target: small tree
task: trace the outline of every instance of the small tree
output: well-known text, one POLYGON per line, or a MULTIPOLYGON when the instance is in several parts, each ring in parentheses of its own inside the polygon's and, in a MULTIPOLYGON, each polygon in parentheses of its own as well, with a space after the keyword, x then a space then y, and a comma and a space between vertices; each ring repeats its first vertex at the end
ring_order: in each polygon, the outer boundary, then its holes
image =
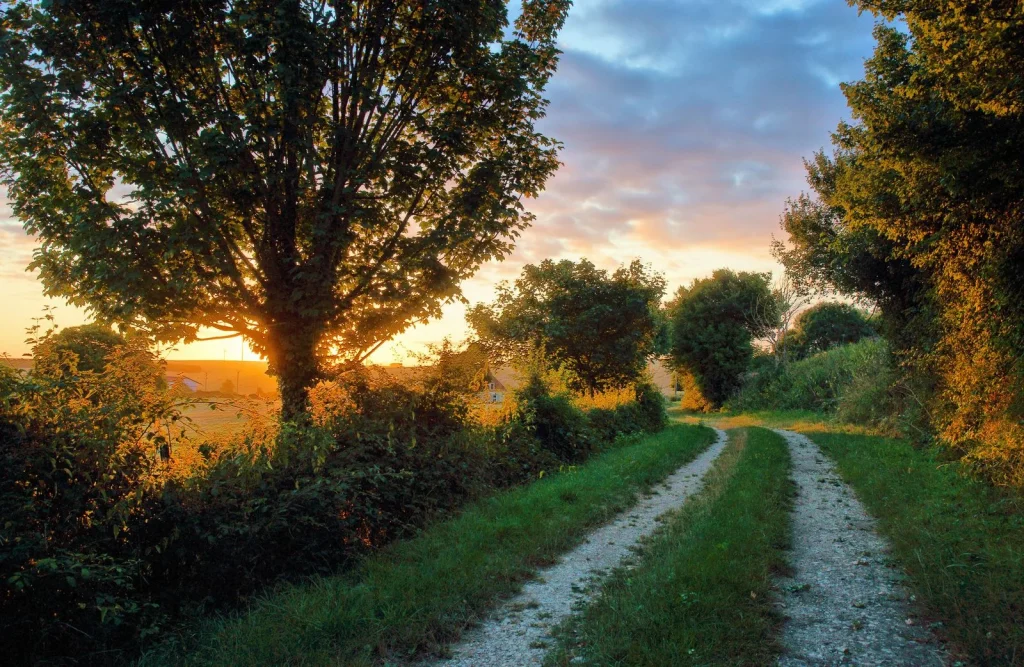
POLYGON ((786 346, 792 348, 795 353, 801 356, 807 356, 841 345, 857 342, 863 338, 873 336, 876 332, 863 313, 852 305, 836 302, 822 302, 804 311, 797 317, 793 331, 786 337, 789 341, 786 346))
POLYGON ((533 129, 547 105, 542 92, 557 63, 555 37, 567 14, 570 0, 526 0, 511 31, 505 1, 462 0, 331 3, 312 0, 214 0, 186 3, 13 0, 0 9, 0 170, 16 215, 42 243, 34 261, 48 294, 67 298, 107 319, 147 328, 162 340, 194 340, 203 326, 246 337, 278 377, 286 419, 302 413, 326 359, 355 362, 410 324, 435 315, 483 261, 507 256, 518 233, 532 220, 520 200, 537 195, 557 166, 556 143, 533 129))
POLYGON ((695 280, 689 288, 680 288, 675 299, 672 336, 672 360, 676 367, 692 374, 695 382, 710 409, 720 407, 741 385, 741 376, 748 368, 752 355, 752 340, 766 335, 768 323, 759 321, 757 311, 759 304, 774 302, 769 286, 770 274, 737 272, 721 268, 709 278, 695 280))
POLYGON ((125 337, 110 328, 99 324, 89 324, 65 328, 45 337, 37 346, 34 352, 37 370, 43 370, 44 365, 59 360, 67 362, 74 358, 77 368, 67 370, 73 372, 103 372, 116 350, 124 346, 126 342, 125 337), (73 353, 73 358, 61 353, 73 353))
POLYGON ((506 284, 499 287, 497 300, 491 305, 479 304, 469 311, 466 319, 497 362, 522 361, 541 351, 555 365, 570 371, 570 388, 592 394, 610 388, 622 388, 635 381, 644 370, 648 357, 652 354, 659 327, 658 305, 664 292, 664 279, 659 275, 649 273, 638 260, 610 275, 585 259, 579 262, 546 260, 539 265, 527 265, 513 287, 506 284))

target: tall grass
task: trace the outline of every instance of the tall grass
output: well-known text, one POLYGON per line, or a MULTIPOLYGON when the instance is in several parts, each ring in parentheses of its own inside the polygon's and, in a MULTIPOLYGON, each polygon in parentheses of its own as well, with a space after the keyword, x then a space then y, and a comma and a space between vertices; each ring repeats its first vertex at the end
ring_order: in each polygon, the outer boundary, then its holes
POLYGON ((888 346, 882 339, 867 339, 856 343, 840 346, 804 359, 776 368, 769 364, 761 364, 759 368, 745 383, 740 392, 727 406, 732 410, 740 411, 763 410, 807 410, 835 413, 843 419, 854 420, 882 420, 890 412, 890 394, 893 377, 888 346))
POLYGON ((177 664, 242 665, 267 664, 323 664, 368 665, 383 659, 403 659, 425 650, 436 650, 455 639, 499 598, 513 594, 538 566, 554 562, 558 555, 578 543, 593 528, 632 504, 640 492, 693 458, 713 440, 713 430, 677 424, 660 433, 599 455, 583 465, 473 504, 457 517, 431 526, 414 539, 396 543, 367 558, 348 575, 322 578, 305 585, 284 587, 254 603, 246 613, 205 624, 194 637, 182 640, 195 649, 185 656, 178 645, 170 644, 143 659, 143 665, 177 664))
POLYGON ((731 442, 712 470, 701 493, 689 501, 643 548, 636 568, 618 570, 603 587, 599 598, 579 616, 558 629, 559 643, 548 659, 548 664, 631 665, 764 665, 773 663, 778 654, 776 632, 780 619, 772 604, 772 573, 785 567, 784 549, 788 547, 791 489, 788 451, 782 438, 767 430, 755 428, 733 432, 731 442))
POLYGON ((1024 665, 1024 497, 1017 492, 1000 490, 965 476, 956 464, 946 464, 935 457, 935 450, 917 449, 905 440, 850 434, 813 432, 807 434, 837 461, 839 471, 879 522, 879 529, 892 544, 896 558, 909 575, 913 588, 939 632, 953 642, 959 657, 978 665, 1024 665))

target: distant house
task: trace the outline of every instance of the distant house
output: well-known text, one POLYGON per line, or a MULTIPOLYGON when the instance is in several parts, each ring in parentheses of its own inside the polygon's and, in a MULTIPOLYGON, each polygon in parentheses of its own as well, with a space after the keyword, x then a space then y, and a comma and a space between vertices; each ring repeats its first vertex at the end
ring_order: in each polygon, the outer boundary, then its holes
POLYGON ((485 372, 482 389, 477 393, 477 398, 483 403, 503 403, 506 393, 515 389, 519 385, 517 374, 512 369, 504 367, 487 368, 485 372))
POLYGON ((164 376, 168 387, 173 390, 193 392, 197 391, 202 387, 202 383, 182 374, 168 374, 164 376))

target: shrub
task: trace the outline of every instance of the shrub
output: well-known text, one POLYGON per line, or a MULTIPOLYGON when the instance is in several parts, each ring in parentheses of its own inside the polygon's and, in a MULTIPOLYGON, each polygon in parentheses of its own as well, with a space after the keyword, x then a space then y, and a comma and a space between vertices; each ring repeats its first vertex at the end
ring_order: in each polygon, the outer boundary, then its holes
POLYGON ((843 421, 878 424, 891 420, 898 410, 892 387, 895 373, 887 344, 882 339, 866 339, 857 343, 836 347, 799 361, 775 368, 764 364, 755 372, 749 374, 741 391, 729 404, 730 409, 739 410, 787 409, 801 409, 835 413, 843 421))
POLYGON ((61 360, 67 361, 66 371, 75 373, 89 371, 98 373, 104 370, 118 348, 122 348, 126 342, 126 338, 106 326, 95 324, 88 324, 80 326, 65 328, 44 337, 35 353, 38 362, 44 362, 34 370, 38 373, 46 363, 61 360))
POLYGON ((803 358, 832 348, 857 342, 862 339, 875 336, 876 332, 863 312, 851 305, 837 302, 822 302, 800 313, 795 322, 793 330, 787 333, 784 339, 785 343, 798 358, 803 358))
POLYGON ((636 400, 588 417, 564 394, 553 393, 536 378, 516 394, 514 407, 492 428, 477 422, 461 379, 443 369, 417 377, 413 387, 364 371, 312 391, 312 420, 304 424, 255 424, 243 438, 229 442, 171 443, 168 428, 179 420, 174 397, 159 382, 160 368, 141 342, 129 340, 106 356, 103 371, 78 370, 75 352, 53 346, 55 359, 38 358, 40 371, 24 376, 0 366, 0 595, 0 611, 5 623, 0 647, 9 663, 74 660, 80 663, 110 662, 120 650, 125 658, 175 620, 227 605, 275 580, 335 571, 371 550, 414 531, 429 521, 492 489, 536 479, 540 472, 583 460, 598 446, 624 434, 657 429, 665 420, 658 390, 645 384, 636 388, 636 400), (167 458, 177 449, 195 460, 188 471, 167 458))
POLYGON ((631 432, 625 428, 621 420, 621 411, 617 408, 591 408, 586 414, 595 438, 602 443, 611 443, 621 436, 631 432))
POLYGON ((644 381, 637 384, 635 388, 635 403, 637 414, 637 422, 641 431, 652 433, 661 431, 667 426, 668 420, 666 409, 666 401, 660 390, 651 382, 644 381))
POLYGON ((879 341, 873 341, 854 348, 852 362, 855 367, 849 382, 840 392, 836 406, 836 416, 841 421, 849 423, 874 424, 880 425, 891 421, 899 411, 898 400, 894 393, 899 386, 895 367, 887 346, 879 341))
POLYGON ((743 385, 738 393, 728 402, 727 407, 732 410, 754 410, 765 409, 769 401, 769 397, 773 384, 777 382, 783 373, 785 366, 778 364, 773 356, 765 355, 757 355, 752 361, 750 369, 744 377, 743 385))
POLYGON ((568 463, 578 462, 586 458, 594 448, 595 438, 585 414, 573 405, 570 397, 564 394, 552 394, 540 376, 534 373, 523 387, 515 392, 515 410, 511 418, 525 424, 544 449, 555 455, 560 461, 568 463))
POLYGON ((634 401, 621 403, 612 408, 591 408, 586 414, 592 431, 599 442, 606 444, 613 443, 618 437, 644 432, 653 433, 662 430, 667 424, 668 420, 665 408, 665 400, 658 388, 649 382, 639 382, 634 389, 634 401))
POLYGON ((104 369, 79 368, 79 352, 46 340, 35 348, 37 369, 27 376, 0 366, 0 517, 0 615, 6 620, 0 646, 7 661, 31 662, 43 655, 78 655, 87 660, 92 653, 114 645, 138 641, 155 632, 162 613, 143 591, 147 571, 136 526, 152 510, 154 479, 170 451, 165 429, 152 428, 157 422, 167 426, 179 419, 172 400, 160 386, 160 366, 139 340, 103 349, 104 369))

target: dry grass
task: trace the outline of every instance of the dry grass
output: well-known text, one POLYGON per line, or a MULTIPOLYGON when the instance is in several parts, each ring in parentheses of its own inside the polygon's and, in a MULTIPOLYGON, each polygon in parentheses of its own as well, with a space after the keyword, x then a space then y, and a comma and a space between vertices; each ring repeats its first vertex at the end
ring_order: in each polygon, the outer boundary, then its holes
POLYGON ((702 424, 724 429, 755 427, 780 428, 809 433, 841 433, 865 435, 883 435, 878 429, 842 423, 835 420, 832 416, 813 411, 799 410, 742 412, 738 413, 724 412, 702 413, 685 411, 677 409, 669 409, 669 417, 674 421, 690 424, 702 424))

